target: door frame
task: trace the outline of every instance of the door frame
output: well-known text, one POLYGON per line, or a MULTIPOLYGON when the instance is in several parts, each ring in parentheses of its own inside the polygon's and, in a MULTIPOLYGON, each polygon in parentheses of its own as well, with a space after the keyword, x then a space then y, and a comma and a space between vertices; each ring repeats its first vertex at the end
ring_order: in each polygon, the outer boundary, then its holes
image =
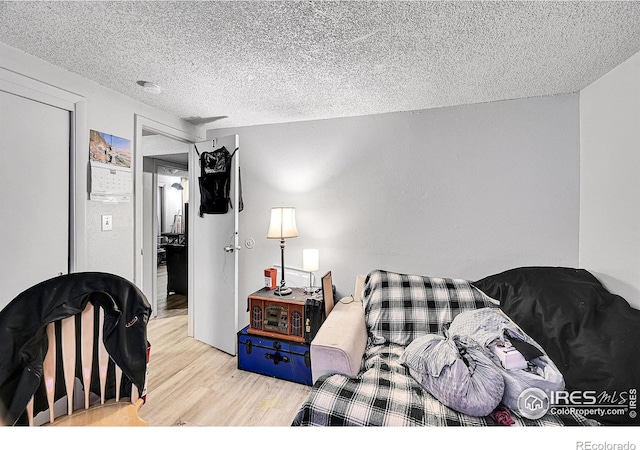
MULTIPOLYGON (((176 128, 138 114, 134 118, 134 151, 135 157, 134 184, 134 283, 142 290, 144 279, 144 267, 143 248, 144 240, 143 217, 143 151, 142 147, 143 135, 143 129, 185 143, 192 144, 202 139, 188 130, 176 128)), ((193 312, 192 301, 189 296, 188 313, 188 336, 193 337, 193 312)), ((193 292, 193 268, 189 264, 188 277, 188 291, 193 292)), ((190 207, 188 222, 191 229, 194 218, 193 214, 194 208, 190 207)), ((193 253, 193 240, 187 240, 187 251, 189 255, 193 253)), ((189 178, 192 179, 194 171, 193 165, 189 163, 189 178)), ((152 281, 154 287, 156 282, 152 281)))
POLYGON ((143 155, 143 221, 142 225, 143 231, 143 252, 145 243, 154 242, 147 250, 151 250, 151 254, 142 254, 143 262, 143 277, 142 284, 148 288, 146 292, 143 287, 143 291, 152 304, 152 314, 150 318, 156 317, 157 301, 158 297, 157 286, 157 276, 158 272, 157 267, 157 237, 162 225, 155 220, 158 214, 163 221, 162 208, 158 209, 163 203, 162 198, 158 195, 160 190, 165 187, 160 185, 158 172, 160 167, 175 168, 185 172, 185 168, 181 165, 166 161, 162 161, 162 154, 154 154, 150 155, 143 155), (145 264, 151 264, 151 270, 145 268, 145 264), (146 281, 145 277, 150 274, 151 279, 146 281), (145 219, 150 219, 150 223, 145 223, 145 219), (145 180, 145 174, 150 177, 145 180), (151 213, 148 212, 150 206, 151 213))
POLYGON ((69 259, 68 272, 72 273, 86 270, 87 266, 86 227, 87 197, 88 187, 86 172, 89 161, 89 135, 87 115, 87 100, 82 96, 10 70, 0 67, 0 90, 48 105, 68 111, 70 115, 69 146, 69 209, 68 234, 69 242, 68 255, 69 259))

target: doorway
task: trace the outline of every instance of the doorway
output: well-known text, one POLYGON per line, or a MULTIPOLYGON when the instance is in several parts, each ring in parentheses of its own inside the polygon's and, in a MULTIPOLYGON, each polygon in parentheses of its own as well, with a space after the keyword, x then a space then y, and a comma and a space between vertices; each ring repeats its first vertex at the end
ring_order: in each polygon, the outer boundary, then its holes
POLYGON ((156 236, 157 246, 157 269, 155 295, 157 299, 156 304, 156 318, 162 318, 188 314, 188 263, 187 252, 189 195, 188 182, 188 154, 175 154, 171 162, 155 157, 157 199, 155 211, 153 215, 157 223, 157 232, 156 236), (180 159, 185 158, 184 164, 180 159))
POLYGON ((157 190, 152 178, 157 177, 157 169, 144 168, 145 157, 153 157, 147 160, 147 166, 157 163, 157 158, 165 161, 172 155, 188 153, 189 194, 192 204, 186 214, 188 273, 188 288, 187 335, 195 338, 232 355, 236 353, 239 308, 238 293, 238 246, 239 164, 239 135, 231 135, 203 141, 188 133, 141 116, 135 115, 135 174, 134 178, 135 220, 136 224, 134 254, 136 283, 152 302, 152 319, 157 308, 156 284, 157 280, 157 222, 154 212, 157 202, 157 190), (230 209, 226 214, 199 214, 199 206, 201 202, 199 184, 199 154, 204 151, 223 149, 234 149, 235 156, 231 158, 230 209), (152 139, 172 144, 165 149, 156 143, 148 144, 152 139), (182 146, 183 150, 176 150, 176 146, 182 146))
POLYGON ((188 252, 189 164, 189 144, 149 130, 143 130, 142 136, 143 162, 142 185, 143 223, 143 290, 149 299, 153 309, 152 317, 161 318, 189 314, 188 301, 188 281, 189 275, 188 252))

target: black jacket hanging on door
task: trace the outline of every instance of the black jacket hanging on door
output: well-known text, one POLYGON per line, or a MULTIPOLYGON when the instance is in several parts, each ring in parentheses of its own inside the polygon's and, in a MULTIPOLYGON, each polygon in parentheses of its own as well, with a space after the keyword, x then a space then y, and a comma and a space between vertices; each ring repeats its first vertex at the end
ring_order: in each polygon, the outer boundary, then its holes
MULTIPOLYGON (((201 175, 199 178, 199 184, 201 200, 200 204, 199 215, 201 218, 205 214, 226 214, 231 205, 230 190, 232 159, 238 149, 236 148, 232 155, 224 146, 211 152, 198 152, 201 170, 201 175)), ((243 209, 242 193, 240 187, 239 198, 239 212, 243 209)))

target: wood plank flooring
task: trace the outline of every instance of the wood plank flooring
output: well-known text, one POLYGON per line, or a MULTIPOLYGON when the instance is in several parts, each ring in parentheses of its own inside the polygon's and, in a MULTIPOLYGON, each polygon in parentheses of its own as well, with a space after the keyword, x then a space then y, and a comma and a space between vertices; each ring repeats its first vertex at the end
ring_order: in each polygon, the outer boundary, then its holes
POLYGON ((237 369, 237 358, 187 336, 187 314, 161 318, 154 318, 149 322, 148 337, 151 347, 146 404, 140 409, 140 415, 152 426, 289 426, 310 391, 310 387, 237 369))
POLYGON ((186 295, 176 294, 167 295, 167 283, 168 281, 167 268, 166 264, 159 264, 157 270, 157 283, 156 287, 157 291, 157 309, 156 313, 158 318, 162 318, 186 314, 188 313, 188 298, 186 295))

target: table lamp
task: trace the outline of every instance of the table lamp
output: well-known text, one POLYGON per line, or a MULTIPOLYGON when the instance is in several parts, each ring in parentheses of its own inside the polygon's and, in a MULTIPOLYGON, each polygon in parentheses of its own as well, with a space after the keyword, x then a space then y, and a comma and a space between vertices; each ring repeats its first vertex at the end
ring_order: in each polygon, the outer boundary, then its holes
POLYGON ((312 278, 313 276, 312 272, 319 270, 319 249, 303 249, 303 270, 309 272, 309 286, 304 288, 304 292, 308 294, 314 293, 317 289, 313 286, 313 282, 312 278))
POLYGON ((284 248, 285 250, 285 239, 298 237, 298 233, 295 218, 295 207, 273 207, 271 210, 271 217, 268 231, 267 238, 272 239, 280 239, 281 257, 281 282, 274 292, 275 295, 283 296, 291 294, 292 290, 286 286, 285 277, 284 248))

